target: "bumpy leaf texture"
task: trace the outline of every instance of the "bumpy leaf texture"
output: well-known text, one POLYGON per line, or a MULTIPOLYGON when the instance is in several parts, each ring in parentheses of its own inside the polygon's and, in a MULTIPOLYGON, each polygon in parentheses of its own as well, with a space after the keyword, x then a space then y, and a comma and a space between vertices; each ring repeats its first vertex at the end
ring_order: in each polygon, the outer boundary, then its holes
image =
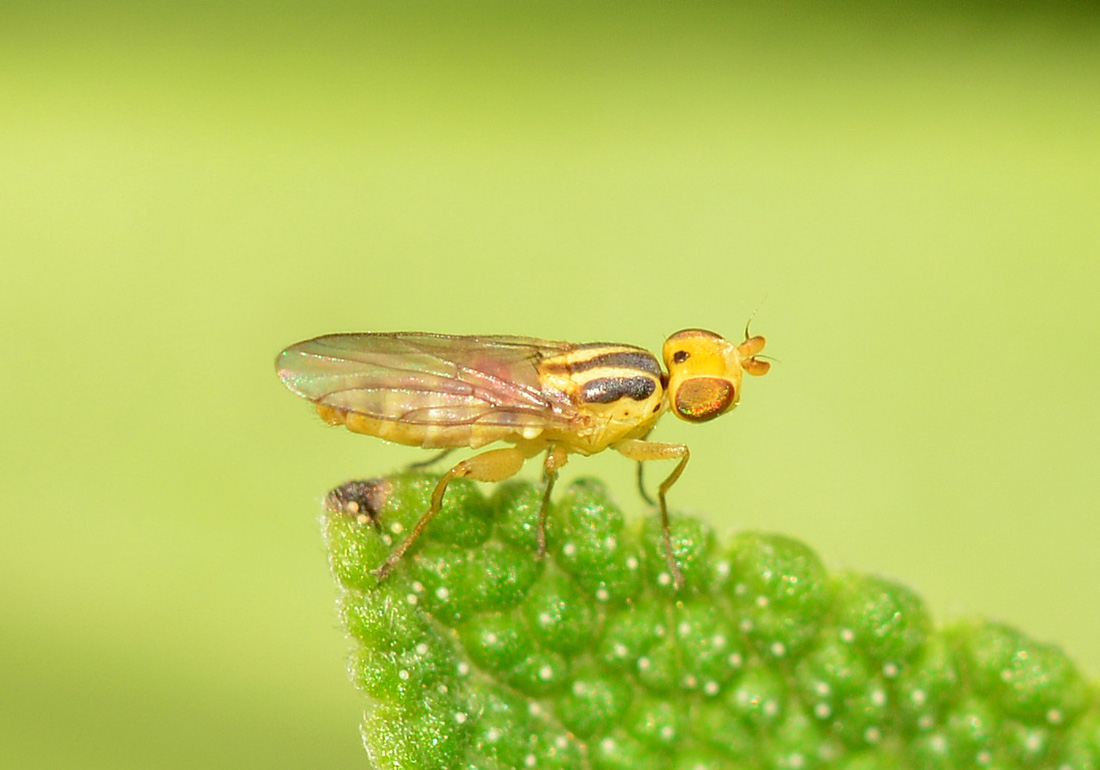
POLYGON ((1050 768, 1054 770, 1100 770, 1100 700, 1064 653, 1003 625, 979 622, 936 628, 919 596, 902 586, 870 575, 829 573, 810 547, 787 537, 745 531, 720 544, 708 526, 693 517, 673 517, 673 544, 686 584, 677 591, 665 565, 657 516, 629 524, 599 481, 579 480, 557 497, 548 526, 549 556, 536 559, 540 486, 522 482, 501 483, 487 500, 475 484, 457 480, 449 487, 444 508, 390 576, 380 584, 371 574, 426 510, 437 476, 408 473, 342 485, 326 497, 324 525, 332 570, 341 587, 341 619, 356 642, 349 675, 370 700, 362 730, 367 753, 379 770, 507 769, 664 770, 863 768, 1050 768))

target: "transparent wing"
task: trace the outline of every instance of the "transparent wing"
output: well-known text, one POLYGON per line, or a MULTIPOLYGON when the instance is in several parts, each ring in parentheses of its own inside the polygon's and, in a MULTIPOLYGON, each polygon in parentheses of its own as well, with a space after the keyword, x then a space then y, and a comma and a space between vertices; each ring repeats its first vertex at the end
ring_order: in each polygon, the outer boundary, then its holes
POLYGON ((538 379, 538 362, 576 347, 572 344, 511 336, 454 336, 413 333, 332 334, 299 343, 284 350, 277 360, 278 375, 290 390, 314 402, 379 419, 430 425, 461 425, 476 424, 520 427, 570 421, 576 414, 575 406, 563 396, 543 392, 538 379))

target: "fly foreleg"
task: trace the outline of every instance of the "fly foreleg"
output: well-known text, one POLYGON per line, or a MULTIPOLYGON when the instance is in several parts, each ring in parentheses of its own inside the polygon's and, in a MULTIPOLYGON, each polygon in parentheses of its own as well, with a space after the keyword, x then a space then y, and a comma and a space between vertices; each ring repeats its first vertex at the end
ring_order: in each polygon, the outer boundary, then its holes
POLYGON ((528 457, 516 447, 509 447, 500 449, 491 450, 459 462, 442 476, 433 493, 429 509, 419 519, 407 538, 394 550, 383 564, 372 572, 379 581, 387 576, 441 508, 445 492, 450 482, 456 478, 470 478, 476 481, 487 482, 500 482, 517 474, 528 457))
POLYGON ((667 491, 678 479, 682 473, 690 456, 687 445, 662 442, 653 442, 636 439, 627 439, 613 446, 623 456, 641 463, 654 460, 679 459, 678 463, 672 472, 658 488, 658 497, 662 523, 664 547, 668 567, 676 587, 680 588, 683 584, 683 577, 673 553, 671 540, 670 523, 666 500, 667 491))

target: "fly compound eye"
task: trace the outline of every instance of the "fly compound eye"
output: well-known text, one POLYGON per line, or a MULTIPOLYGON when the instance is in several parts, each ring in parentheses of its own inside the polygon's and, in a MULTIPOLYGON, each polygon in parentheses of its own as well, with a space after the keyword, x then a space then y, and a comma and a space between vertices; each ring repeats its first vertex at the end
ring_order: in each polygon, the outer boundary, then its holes
POLYGON ((734 385, 725 379, 710 377, 695 377, 686 380, 680 384, 675 393, 674 406, 679 417, 692 422, 703 422, 713 419, 728 409, 734 401, 735 393, 734 385))

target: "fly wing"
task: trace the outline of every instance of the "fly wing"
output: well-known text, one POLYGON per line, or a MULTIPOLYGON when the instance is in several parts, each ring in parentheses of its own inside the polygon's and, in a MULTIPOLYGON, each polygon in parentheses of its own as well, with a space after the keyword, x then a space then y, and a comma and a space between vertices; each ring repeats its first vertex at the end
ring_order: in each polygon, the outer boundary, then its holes
POLYGON ((570 401, 543 392, 538 379, 538 362, 576 347, 572 344, 509 336, 454 336, 413 333, 366 333, 323 336, 294 345, 280 353, 277 363, 280 378, 292 391, 316 403, 378 419, 428 425, 463 425, 476 424, 520 427, 569 422, 576 413, 570 401))

